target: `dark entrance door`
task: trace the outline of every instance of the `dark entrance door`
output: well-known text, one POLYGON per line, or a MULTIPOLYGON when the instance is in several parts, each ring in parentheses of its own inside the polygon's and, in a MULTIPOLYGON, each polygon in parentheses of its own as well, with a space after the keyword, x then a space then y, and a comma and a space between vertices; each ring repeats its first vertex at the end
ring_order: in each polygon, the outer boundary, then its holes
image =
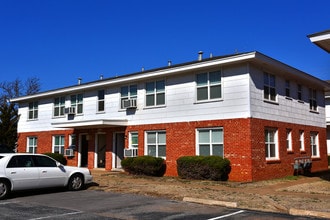
POLYGON ((87 135, 81 135, 81 147, 80 151, 81 159, 81 167, 88 167, 88 144, 87 135))

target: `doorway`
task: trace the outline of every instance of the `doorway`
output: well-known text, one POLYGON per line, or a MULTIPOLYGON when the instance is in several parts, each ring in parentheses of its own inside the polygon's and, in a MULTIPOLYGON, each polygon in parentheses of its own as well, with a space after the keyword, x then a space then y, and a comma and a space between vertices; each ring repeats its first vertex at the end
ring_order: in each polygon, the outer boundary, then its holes
POLYGON ((88 167, 88 135, 83 134, 82 136, 81 134, 80 143, 79 151, 80 153, 80 164, 77 164, 81 167, 88 167))
POLYGON ((102 134, 100 133, 98 134, 97 135, 97 139, 96 152, 97 152, 96 159, 97 159, 96 166, 94 167, 101 168, 105 168, 105 164, 106 144, 106 134, 102 134))
POLYGON ((125 137, 124 133, 115 133, 114 144, 114 154, 113 167, 116 169, 120 169, 122 168, 121 163, 124 157, 124 152, 123 154, 124 148, 124 137, 125 137))

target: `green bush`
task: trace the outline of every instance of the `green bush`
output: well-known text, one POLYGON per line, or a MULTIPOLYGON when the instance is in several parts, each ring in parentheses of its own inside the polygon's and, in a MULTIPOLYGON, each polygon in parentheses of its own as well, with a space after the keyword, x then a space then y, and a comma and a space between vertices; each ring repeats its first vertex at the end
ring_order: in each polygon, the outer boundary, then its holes
POLYGON ((63 154, 55 153, 44 153, 44 155, 46 155, 54 159, 64 165, 68 164, 67 163, 67 161, 63 154))
POLYGON ((230 163, 228 159, 217 156, 184 156, 177 159, 177 168, 178 174, 181 178, 190 179, 201 179, 216 180, 216 181, 220 180, 224 181, 228 180, 228 176, 231 170, 230 163))
POLYGON ((166 170, 166 165, 164 159, 150 156, 141 156, 137 157, 133 157, 125 158, 121 161, 121 164, 125 171, 131 174, 137 175, 158 176, 163 176, 166 170))

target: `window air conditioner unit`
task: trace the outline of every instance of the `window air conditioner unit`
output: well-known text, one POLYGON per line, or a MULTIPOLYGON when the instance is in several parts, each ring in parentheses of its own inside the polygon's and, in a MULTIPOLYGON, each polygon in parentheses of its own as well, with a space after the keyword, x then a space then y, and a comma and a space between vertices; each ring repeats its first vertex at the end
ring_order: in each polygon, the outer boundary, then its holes
POLYGON ((123 108, 127 109, 132 108, 136 108, 137 106, 137 100, 135 99, 126 99, 128 100, 123 100, 122 103, 123 108))
POLYGON ((69 108, 65 108, 65 114, 72 115, 76 114, 75 113, 75 107, 67 107, 69 108))
POLYGON ((124 157, 137 157, 138 149, 124 149, 124 157))
POLYGON ((64 153, 64 157, 65 156, 71 157, 75 155, 74 154, 73 149, 65 149, 64 153))

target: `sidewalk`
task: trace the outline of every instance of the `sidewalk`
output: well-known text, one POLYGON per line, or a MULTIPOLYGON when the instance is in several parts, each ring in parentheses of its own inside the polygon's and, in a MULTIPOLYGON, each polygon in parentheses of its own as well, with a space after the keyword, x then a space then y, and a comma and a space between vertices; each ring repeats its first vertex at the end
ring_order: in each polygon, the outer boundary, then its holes
POLYGON ((134 176, 119 172, 113 172, 101 170, 91 170, 94 177, 95 186, 92 186, 88 189, 95 190, 100 190, 123 193, 133 193, 167 198, 177 200, 182 200, 192 202, 198 202, 215 205, 222 205, 232 207, 237 207, 243 209, 248 209, 264 211, 288 213, 295 215, 315 216, 319 217, 330 218, 330 171, 313 177, 309 177, 299 176, 298 179, 280 179, 248 183, 206 181, 186 180, 174 177, 148 177, 134 176))

